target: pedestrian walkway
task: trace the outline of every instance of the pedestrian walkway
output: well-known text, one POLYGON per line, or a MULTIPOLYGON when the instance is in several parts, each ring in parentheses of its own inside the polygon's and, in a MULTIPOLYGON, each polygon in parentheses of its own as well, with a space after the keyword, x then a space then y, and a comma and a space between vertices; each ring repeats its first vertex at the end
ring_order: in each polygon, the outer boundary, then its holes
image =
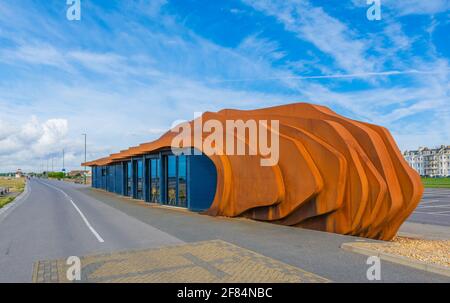
MULTIPOLYGON (((81 282, 142 283, 170 283, 174 282, 185 283, 214 283, 218 282, 225 283, 267 283, 290 282, 300 283, 304 282, 311 283, 329 282, 329 280, 314 274, 243 248, 220 240, 213 240, 153 249, 124 252, 81 257, 81 282)), ((37 262, 34 267, 33 282, 41 283, 46 282, 68 282, 66 275, 69 265, 63 260, 43 261, 37 262)))

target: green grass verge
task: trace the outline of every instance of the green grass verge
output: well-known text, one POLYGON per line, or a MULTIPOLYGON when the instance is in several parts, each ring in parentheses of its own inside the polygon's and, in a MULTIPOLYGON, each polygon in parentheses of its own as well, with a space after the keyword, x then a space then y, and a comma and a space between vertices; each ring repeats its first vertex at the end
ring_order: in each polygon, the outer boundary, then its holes
POLYGON ((450 178, 422 178, 422 182, 425 188, 450 188, 450 178))
POLYGON ((19 193, 23 191, 25 186, 25 179, 23 178, 16 179, 14 178, 7 178, 1 177, 0 180, 0 187, 4 187, 9 188, 11 192, 19 192, 19 193))
POLYGON ((14 196, 0 197, 0 208, 1 208, 11 202, 14 201, 15 197, 17 196, 24 191, 25 185, 25 180, 26 179, 22 178, 17 179, 13 178, 0 177, 0 187, 4 187, 9 188, 10 192, 14 194, 12 195, 14 196))
POLYGON ((4 207, 6 205, 11 202, 16 198, 14 197, 7 197, 3 198, 0 198, 0 208, 4 207))

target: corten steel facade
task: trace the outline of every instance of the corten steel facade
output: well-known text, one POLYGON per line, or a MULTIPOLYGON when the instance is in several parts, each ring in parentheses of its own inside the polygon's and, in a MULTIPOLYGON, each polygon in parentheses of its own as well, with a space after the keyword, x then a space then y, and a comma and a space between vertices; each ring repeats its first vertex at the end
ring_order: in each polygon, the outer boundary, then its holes
MULTIPOLYGON (((225 124, 226 120, 279 120, 279 160, 276 166, 260 166, 261 155, 227 155, 223 147, 223 155, 179 156, 170 155, 172 140, 179 133, 170 131, 156 140, 86 164, 93 169, 93 186, 136 198, 166 204, 186 207, 193 210, 204 210, 205 214, 216 216, 243 217, 280 224, 385 240, 392 239, 401 225, 416 207, 424 191, 419 176, 406 162, 388 130, 382 127, 345 118, 325 107, 304 103, 286 105, 249 111, 233 110, 223 110, 216 113, 210 112, 202 114, 201 123, 213 119, 225 124)), ((201 149, 207 134, 202 133, 201 140, 190 140, 193 144, 183 147, 201 149)))

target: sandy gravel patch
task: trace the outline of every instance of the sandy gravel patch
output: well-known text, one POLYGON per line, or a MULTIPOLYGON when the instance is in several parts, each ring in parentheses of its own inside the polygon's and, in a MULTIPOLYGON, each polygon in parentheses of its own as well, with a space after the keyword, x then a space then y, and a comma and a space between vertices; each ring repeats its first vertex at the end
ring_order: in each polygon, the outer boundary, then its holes
POLYGON ((431 240, 415 239, 404 237, 397 237, 390 242, 382 243, 353 243, 354 246, 358 246, 364 248, 386 253, 402 256, 431 264, 435 264, 443 266, 450 267, 450 240, 431 240))

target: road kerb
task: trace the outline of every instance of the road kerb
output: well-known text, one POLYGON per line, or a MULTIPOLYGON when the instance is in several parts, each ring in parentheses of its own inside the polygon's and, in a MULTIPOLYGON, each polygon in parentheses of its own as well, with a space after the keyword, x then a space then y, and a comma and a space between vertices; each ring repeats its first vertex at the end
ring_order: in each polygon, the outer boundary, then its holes
POLYGON ((360 247, 357 246, 352 243, 342 243, 341 248, 347 251, 353 252, 369 256, 376 256, 383 260, 402 265, 425 271, 445 276, 450 277, 450 268, 443 266, 432 264, 417 260, 415 260, 402 256, 395 255, 387 253, 360 247))

